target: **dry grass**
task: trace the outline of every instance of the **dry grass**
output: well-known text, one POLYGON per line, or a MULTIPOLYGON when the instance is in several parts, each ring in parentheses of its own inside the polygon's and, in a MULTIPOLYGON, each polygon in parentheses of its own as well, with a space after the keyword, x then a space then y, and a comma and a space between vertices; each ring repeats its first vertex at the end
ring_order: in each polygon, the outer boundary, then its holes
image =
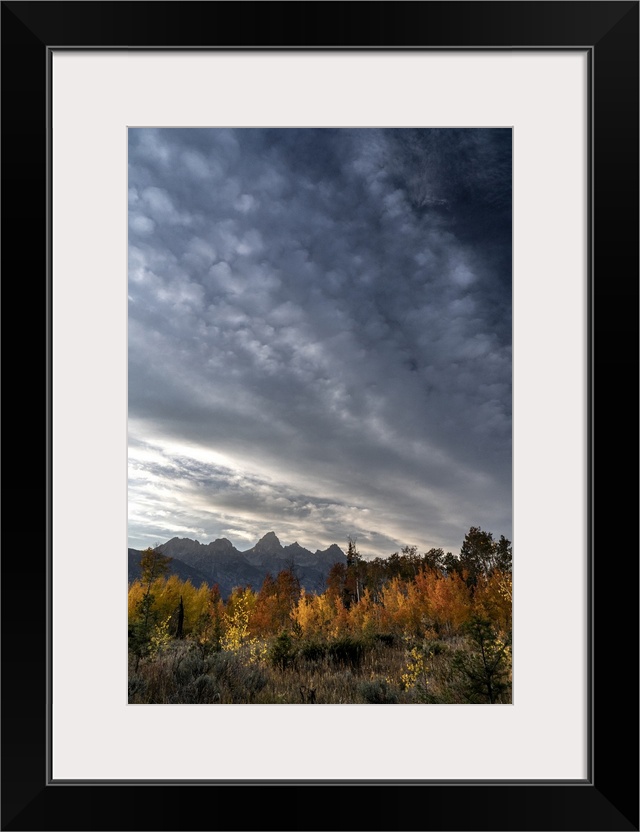
POLYGON ((137 672, 130 668, 129 683, 129 703, 136 704, 361 704, 466 703, 464 681, 456 669, 453 657, 466 647, 460 638, 417 645, 385 637, 363 641, 340 639, 325 643, 297 641, 283 636, 261 645, 246 646, 237 651, 207 652, 191 641, 173 641, 153 659, 141 663, 137 672))

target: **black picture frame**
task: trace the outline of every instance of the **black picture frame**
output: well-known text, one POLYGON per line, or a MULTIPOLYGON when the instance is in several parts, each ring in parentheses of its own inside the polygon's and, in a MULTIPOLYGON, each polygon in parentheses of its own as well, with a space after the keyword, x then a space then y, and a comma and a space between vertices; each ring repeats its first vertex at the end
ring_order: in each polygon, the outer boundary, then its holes
MULTIPOLYGON (((2 569, 2 830, 348 829, 427 830, 638 830, 638 560, 637 527, 637 490, 620 481, 624 467, 637 458, 638 304, 638 2, 485 2, 2 2, 2 111, 3 263, 5 306, 12 318, 28 309, 17 347, 19 355, 36 344, 41 349, 35 374, 20 370, 5 409, 7 435, 29 446, 28 463, 18 456, 8 469, 2 569), (48 142, 50 109, 49 64, 53 48, 277 48, 413 48, 586 49, 590 58, 590 183, 591 261, 589 265, 589 497, 590 691, 589 774, 584 782, 543 781, 405 782, 359 781, 357 770, 350 781, 201 783, 163 782, 58 783, 48 779, 50 686, 48 580, 51 568, 51 326, 50 235, 48 142), (36 431, 25 433, 26 413, 40 421, 36 431), (34 514, 45 520, 34 538, 34 514), (46 380, 36 408, 33 393, 46 380)), ((12 329, 9 363, 17 345, 12 329)))

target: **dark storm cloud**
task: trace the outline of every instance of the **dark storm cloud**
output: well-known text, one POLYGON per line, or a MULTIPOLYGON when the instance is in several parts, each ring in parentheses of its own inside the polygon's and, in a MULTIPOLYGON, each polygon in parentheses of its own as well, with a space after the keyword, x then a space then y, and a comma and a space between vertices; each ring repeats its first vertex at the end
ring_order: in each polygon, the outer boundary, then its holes
MULTIPOLYGON (((196 504, 183 503, 176 527, 216 537, 230 524, 249 537, 286 526, 308 542, 341 542, 354 533, 377 554, 401 544, 458 546, 470 524, 510 535, 511 514, 511 133, 505 130, 196 130, 131 130, 129 160, 129 404, 132 463, 131 505, 141 505, 154 488, 165 496, 177 482, 196 504), (163 458, 159 468, 136 458, 137 441, 149 442, 163 458), (166 465, 184 445, 195 449, 191 464, 183 453, 178 468, 166 465)), ((136 537, 168 530, 159 521, 162 502, 154 497, 136 523, 136 537)))

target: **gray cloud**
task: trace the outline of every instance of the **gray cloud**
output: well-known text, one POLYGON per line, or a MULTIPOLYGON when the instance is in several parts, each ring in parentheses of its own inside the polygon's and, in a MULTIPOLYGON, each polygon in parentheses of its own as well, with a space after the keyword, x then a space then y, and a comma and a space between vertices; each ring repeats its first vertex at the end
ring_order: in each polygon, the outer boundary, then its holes
POLYGON ((252 541, 270 529, 312 546, 358 537, 366 554, 387 554, 405 543, 456 549, 471 524, 511 536, 511 136, 508 130, 132 130, 129 138, 129 294, 130 536, 132 545, 181 533, 213 539, 231 528, 252 541))

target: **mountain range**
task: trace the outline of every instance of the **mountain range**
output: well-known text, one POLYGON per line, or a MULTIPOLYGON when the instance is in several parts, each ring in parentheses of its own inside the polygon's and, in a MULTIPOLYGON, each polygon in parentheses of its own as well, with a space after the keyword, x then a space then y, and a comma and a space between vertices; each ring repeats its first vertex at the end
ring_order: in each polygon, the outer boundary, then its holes
MULTIPOLYGON (((218 539, 208 544, 202 544, 196 540, 175 537, 155 548, 163 554, 171 557, 170 574, 175 574, 183 581, 189 579, 196 587, 204 583, 212 585, 217 583, 224 598, 228 597, 234 587, 250 585, 254 590, 259 590, 268 572, 274 577, 283 569, 291 568, 308 592, 324 592, 327 576, 334 563, 346 563, 346 554, 335 544, 324 550, 318 550, 314 553, 295 542, 283 547, 274 531, 269 531, 250 549, 239 552, 227 538, 218 539)), ((129 548, 128 553, 128 578, 130 583, 140 577, 140 565, 141 551, 129 548)))

